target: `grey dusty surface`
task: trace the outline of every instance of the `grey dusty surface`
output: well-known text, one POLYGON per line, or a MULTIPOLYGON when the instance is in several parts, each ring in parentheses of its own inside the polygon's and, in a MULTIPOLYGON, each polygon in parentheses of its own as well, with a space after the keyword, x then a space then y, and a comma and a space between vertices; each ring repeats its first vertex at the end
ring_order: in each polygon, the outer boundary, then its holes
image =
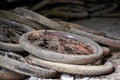
POLYGON ((72 22, 76 23, 88 28, 100 31, 105 31, 106 33, 106 31, 111 34, 115 36, 116 36, 120 37, 120 18, 92 18, 90 19, 84 19, 73 21, 72 22))
MULTIPOLYGON (((79 24, 83 26, 94 30, 107 32, 114 36, 119 37, 120 39, 120 19, 118 18, 94 18, 90 19, 84 19, 73 21, 71 22, 79 24)), ((103 76, 91 77, 81 77, 77 75, 73 76, 70 76, 69 74, 66 76, 65 77, 68 77, 66 78, 67 79, 63 78, 63 80, 120 80, 120 52, 116 52, 112 53, 112 56, 107 59, 107 60, 111 61, 114 65, 115 67, 115 71, 111 74, 103 76)), ((34 78, 29 79, 27 80, 61 80, 59 79, 44 79, 36 78, 38 79, 34 78)), ((65 76, 60 76, 62 77, 60 78, 64 77, 65 76)))

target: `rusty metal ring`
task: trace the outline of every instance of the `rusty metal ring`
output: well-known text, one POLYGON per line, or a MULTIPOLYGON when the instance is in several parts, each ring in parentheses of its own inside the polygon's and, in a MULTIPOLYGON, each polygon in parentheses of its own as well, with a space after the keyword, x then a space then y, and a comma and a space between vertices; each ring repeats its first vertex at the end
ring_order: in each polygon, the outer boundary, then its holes
POLYGON ((70 8, 71 9, 64 7, 56 7, 58 8, 54 8, 50 10, 44 10, 39 13, 55 16, 57 17, 70 18, 84 18, 88 16, 88 12, 84 10, 80 9, 70 8), (71 10, 73 11, 70 11, 71 10), (55 15, 55 13, 56 13, 56 14, 55 15))
MULTIPOLYGON (((25 31, 26 32, 34 30, 34 29, 29 26, 16 22, 12 21, 2 18, 0 18, 0 25, 6 25, 4 26, 8 25, 6 26, 18 27, 23 28, 25 31)), ((24 51, 19 44, 12 43, 8 43, 1 41, 0 42, 0 49, 3 50, 11 51, 20 52, 24 51)))
POLYGON ((108 7, 106 8, 101 9, 103 10, 96 11, 90 14, 91 17, 99 16, 103 14, 107 13, 115 9, 116 7, 117 9, 117 4, 113 4, 108 7))
POLYGON ((15 12, 20 15, 31 20, 41 24, 42 25, 48 28, 58 30, 67 30, 64 28, 65 27, 61 25, 52 20, 49 19, 37 13, 27 9, 23 8, 22 8, 18 7, 20 8, 15 8, 14 12, 15 12))
POLYGON ((52 70, 44 68, 34 65, 33 65, 27 62, 29 61, 25 61, 27 60, 22 57, 22 56, 12 53, 13 52, 6 52, 0 51, 0 66, 9 70, 19 73, 24 75, 37 77, 42 78, 51 78, 55 76, 56 75, 56 71, 54 70, 52 70), (7 55, 5 54, 7 53, 7 55))
POLYGON ((61 53, 48 50, 40 48, 41 47, 36 46, 28 40, 28 38, 31 34, 35 33, 36 34, 40 34, 46 31, 44 30, 38 30, 36 31, 32 31, 22 35, 20 38, 19 42, 20 42, 21 47, 27 51, 31 54, 37 57, 47 60, 57 62, 67 63, 76 64, 84 64, 93 63, 98 60, 102 57, 103 51, 101 47, 96 43, 89 39, 81 36, 79 36, 72 34, 64 32, 59 31, 47 30, 48 33, 53 33, 59 36, 65 37, 69 39, 69 38, 71 39, 75 39, 82 42, 83 43, 87 44, 86 45, 88 44, 92 49, 93 51, 94 49, 93 54, 87 55, 76 55, 70 54, 72 55, 66 54, 61 54, 61 53), (71 37, 73 38, 70 38, 71 37))
POLYGON ((42 26, 41 25, 34 22, 24 17, 12 12, 8 11, 0 10, 0 18, 3 18, 7 19, 21 23, 25 24, 34 28, 35 29, 42 29, 42 26))
POLYGON ((60 63, 52 62, 38 58, 31 55, 30 54, 27 58, 33 62, 34 63, 41 66, 48 68, 53 69, 59 72, 67 73, 72 74, 76 74, 86 76, 94 76, 108 74, 112 72, 113 72, 114 68, 113 64, 110 62, 109 61, 107 62, 103 65, 96 65, 98 66, 92 65, 78 65, 68 64, 60 63))

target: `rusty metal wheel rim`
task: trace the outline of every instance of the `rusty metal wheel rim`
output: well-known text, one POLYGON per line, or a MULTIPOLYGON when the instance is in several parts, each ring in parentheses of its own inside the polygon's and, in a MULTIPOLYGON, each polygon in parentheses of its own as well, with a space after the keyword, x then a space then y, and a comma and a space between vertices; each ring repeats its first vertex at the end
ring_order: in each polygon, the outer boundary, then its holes
POLYGON ((25 24, 32 27, 36 29, 41 29, 42 26, 24 17, 12 12, 8 11, 0 10, 0 17, 3 18, 7 19, 21 23, 25 24))
POLYGON ((8 52, 0 51, 0 60, 1 58, 0 62, 0 66, 12 71, 25 75, 30 76, 32 76, 44 78, 50 78, 55 76, 56 75, 56 71, 51 69, 52 70, 40 67, 37 66, 32 64, 28 63, 28 61, 26 61, 26 59, 19 55, 15 54, 11 52, 8 52), (6 52, 8 56, 6 57, 5 58, 6 52))
MULTIPOLYGON (((9 27, 10 26, 14 27, 18 28, 16 27, 22 28, 26 31, 24 32, 35 30, 29 26, 19 23, 12 21, 2 18, 0 18, 0 25, 4 25, 9 27)), ((24 51, 20 46, 19 44, 11 43, 8 42, 8 43, 1 41, 0 42, 0 46, 1 44, 0 48, 3 50, 12 51, 19 52, 24 51)))
POLYGON ((28 41, 28 37, 31 33, 44 32, 44 30, 39 30, 35 31, 32 31, 25 34, 21 36, 19 41, 22 48, 24 49, 33 55, 40 58, 52 61, 59 62, 67 63, 80 64, 84 64, 91 63, 97 60, 98 60, 102 57, 103 51, 101 47, 96 43, 92 41, 87 38, 81 37, 83 36, 79 36, 72 34, 68 33, 59 31, 48 30, 48 32, 53 32, 60 33, 61 35, 65 34, 65 36, 73 37, 79 39, 81 38, 83 42, 84 41, 85 41, 91 45, 94 50, 95 48, 95 53, 90 55, 77 55, 61 54, 56 52, 43 49, 40 48, 34 45, 28 41))

